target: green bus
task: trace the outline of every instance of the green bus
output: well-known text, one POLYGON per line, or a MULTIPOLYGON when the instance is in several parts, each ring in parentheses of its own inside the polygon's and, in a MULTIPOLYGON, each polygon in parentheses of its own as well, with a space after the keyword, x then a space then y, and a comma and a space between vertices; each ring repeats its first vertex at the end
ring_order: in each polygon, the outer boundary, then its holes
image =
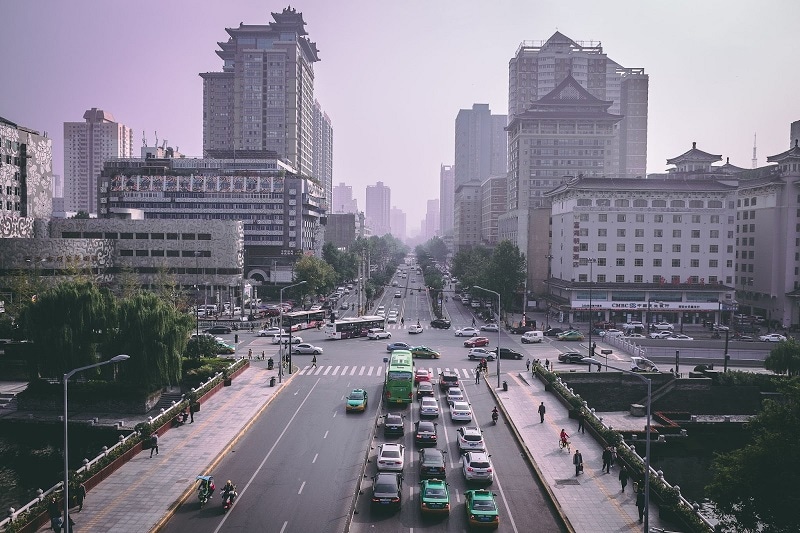
POLYGON ((410 351, 406 350, 395 350, 391 355, 385 378, 384 387, 384 393, 385 399, 388 403, 411 404, 413 397, 413 377, 414 373, 412 355, 410 351))

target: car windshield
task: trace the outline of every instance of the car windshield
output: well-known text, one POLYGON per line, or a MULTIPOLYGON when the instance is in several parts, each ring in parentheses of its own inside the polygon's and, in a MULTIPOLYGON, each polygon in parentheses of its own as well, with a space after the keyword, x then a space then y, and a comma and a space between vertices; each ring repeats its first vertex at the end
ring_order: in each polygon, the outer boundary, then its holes
POLYGON ((431 497, 443 497, 446 495, 446 491, 444 489, 438 488, 439 487, 435 488, 428 487, 426 491, 426 496, 431 497))
POLYGON ((412 379, 412 373, 404 371, 388 371, 388 380, 391 381, 397 380, 408 381, 412 379))
POLYGON ((363 400, 364 396, 363 392, 357 392, 353 391, 349 396, 348 399, 353 400, 363 400))
POLYGON ((480 511, 495 511, 496 507, 494 501, 489 499, 478 499, 473 501, 473 509, 480 511))

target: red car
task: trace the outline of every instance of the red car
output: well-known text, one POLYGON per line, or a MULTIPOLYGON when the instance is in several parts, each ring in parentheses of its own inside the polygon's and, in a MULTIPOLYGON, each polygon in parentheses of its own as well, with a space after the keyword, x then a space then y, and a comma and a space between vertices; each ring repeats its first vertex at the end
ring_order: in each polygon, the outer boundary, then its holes
POLYGON ((430 374, 428 370, 422 369, 417 369, 414 377, 414 381, 415 385, 421 382, 426 381, 430 381, 430 374))
POLYGON ((486 337, 473 337, 468 340, 464 341, 463 346, 469 348, 487 346, 489 345, 489 339, 486 337))

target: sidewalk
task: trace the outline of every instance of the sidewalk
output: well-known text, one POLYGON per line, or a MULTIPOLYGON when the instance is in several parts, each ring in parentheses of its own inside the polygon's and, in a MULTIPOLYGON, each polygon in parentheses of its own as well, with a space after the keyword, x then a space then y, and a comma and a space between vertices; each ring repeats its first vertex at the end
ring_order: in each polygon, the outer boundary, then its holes
MULTIPOLYGON (((641 531, 632 480, 628 484, 623 494, 618 479, 620 464, 615 465, 608 474, 602 473, 602 447, 588 434, 577 433, 577 421, 569 418, 567 409, 552 394, 544 390, 544 384, 526 374, 506 374, 509 387, 508 391, 493 389, 507 416, 515 427, 523 442, 527 452, 545 485, 573 530, 578 533, 641 531), (576 477, 572 457, 577 448, 583 457, 584 473, 576 477), (558 448, 559 434, 563 427, 570 436, 571 452, 558 448), (540 423, 540 418, 537 410, 540 402, 545 402, 546 412, 544 423, 540 423)), ((657 506, 651 503, 649 515, 649 527, 664 527, 659 519, 657 506)))
MULTIPOLYGON (((210 472, 218 461, 261 412, 283 385, 276 383, 275 387, 269 387, 269 378, 277 375, 277 370, 268 371, 262 366, 252 365, 235 379, 231 386, 223 388, 203 403, 201 411, 195 414, 194 423, 171 429, 159 438, 159 454, 150 458, 149 451, 143 451, 87 493, 83 510, 70 509, 70 517, 75 521, 75 530, 83 532, 95 531, 142 532, 150 531, 170 517, 173 506, 187 494, 193 492, 195 476, 210 472)), ((49 527, 42 527, 38 531, 50 531, 49 527)), ((220 488, 224 481, 218 480, 217 484, 220 488)))

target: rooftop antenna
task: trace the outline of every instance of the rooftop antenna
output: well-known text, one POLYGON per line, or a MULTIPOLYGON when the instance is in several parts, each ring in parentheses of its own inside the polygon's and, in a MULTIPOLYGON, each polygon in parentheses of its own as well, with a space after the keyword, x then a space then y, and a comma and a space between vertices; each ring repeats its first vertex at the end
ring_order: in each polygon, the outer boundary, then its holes
POLYGON ((756 141, 757 137, 755 132, 754 135, 754 141, 753 150, 752 163, 752 167, 753 169, 757 168, 757 150, 756 141))
POLYGON ((143 129, 142 146, 145 147, 147 146, 146 135, 144 130, 143 129))
POLYGON ((155 141, 154 145, 157 149, 158 145, 158 143, 157 130, 154 131, 155 137, 155 141))

